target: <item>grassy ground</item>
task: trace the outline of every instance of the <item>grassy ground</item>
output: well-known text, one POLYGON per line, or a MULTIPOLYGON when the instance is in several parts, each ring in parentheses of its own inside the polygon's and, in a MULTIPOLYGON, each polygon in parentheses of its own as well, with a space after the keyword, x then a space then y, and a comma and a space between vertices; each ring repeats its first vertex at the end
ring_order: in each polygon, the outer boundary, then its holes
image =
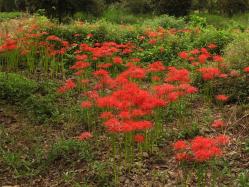
MULTIPOLYGON (((1 137, 0 180, 2 185, 39 186, 113 186, 112 165, 113 160, 109 156, 108 152, 110 144, 108 138, 103 135, 97 136, 87 144, 76 141, 75 138, 85 125, 79 123, 55 125, 51 124, 36 126, 30 122, 29 117, 21 112, 15 107, 2 103, 0 112, 1 128, 0 133, 1 137), (106 142, 103 146, 102 142, 106 142)), ((215 186, 246 186, 248 183, 248 161, 249 147, 248 130, 249 107, 233 105, 224 107, 222 111, 218 108, 201 100, 201 98, 196 98, 192 105, 194 108, 191 115, 182 115, 172 118, 169 122, 165 124, 165 136, 159 147, 150 154, 144 152, 138 155, 131 171, 127 171, 124 167, 120 176, 121 186, 162 186, 164 183, 167 186, 178 186, 184 181, 183 172, 188 171, 187 185, 192 186, 196 185, 196 173, 193 165, 186 165, 183 169, 178 167, 178 165, 172 157, 172 151, 168 148, 175 138, 189 138, 198 135, 214 135, 216 132, 209 128, 206 124, 213 120, 213 116, 229 116, 228 120, 229 126, 225 130, 232 140, 226 151, 227 153, 223 161, 221 160, 217 167, 218 172, 216 177, 215 186)), ((206 185, 210 185, 209 181, 214 180, 210 172, 207 176, 206 185)))

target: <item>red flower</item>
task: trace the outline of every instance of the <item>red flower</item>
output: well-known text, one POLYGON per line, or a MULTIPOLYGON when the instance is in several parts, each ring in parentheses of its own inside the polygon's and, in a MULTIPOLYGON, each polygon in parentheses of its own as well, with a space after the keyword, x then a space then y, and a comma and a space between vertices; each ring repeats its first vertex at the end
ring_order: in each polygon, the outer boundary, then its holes
POLYGON ((197 58, 199 58, 199 62, 202 64, 204 64, 210 56, 211 55, 204 53, 206 54, 202 54, 197 58))
POLYGON ((59 93, 64 93, 75 88, 76 86, 76 85, 73 81, 72 79, 69 79, 65 81, 67 82, 63 85, 65 86, 60 87, 58 90, 59 93))
POLYGON ((199 53, 200 52, 199 49, 195 49, 189 52, 194 55, 195 55, 199 53))
POLYGON ((83 61, 87 59, 88 57, 88 56, 84 54, 82 55, 77 55, 75 58, 79 61, 83 61))
POLYGON ((51 41, 57 41, 61 42, 62 40, 58 37, 54 35, 50 35, 52 36, 48 36, 46 39, 46 40, 51 41))
POLYGON ((188 57, 188 53, 186 51, 182 51, 184 52, 179 53, 179 57, 183 59, 187 59, 188 57))
POLYGON ((83 141, 93 137, 91 133, 89 132, 84 132, 80 134, 78 138, 80 141, 83 141))
POLYGON ((89 35, 88 33, 86 37, 88 38, 92 38, 93 36, 92 32, 91 34, 90 32, 89 35))
POLYGON ((218 95, 214 98, 216 98, 216 100, 225 102, 226 101, 229 99, 229 96, 223 95, 218 95))
POLYGON ((215 140, 218 145, 225 145, 229 143, 230 139, 228 136, 224 135, 220 135, 216 137, 215 140))
POLYGON ((209 44, 208 47, 209 49, 213 49, 217 48, 217 45, 213 44, 209 44))
POLYGON ((90 66, 90 63, 89 62, 85 62, 79 61, 75 63, 76 64, 72 66, 69 68, 74 70, 77 69, 82 69, 86 68, 90 66))
POLYGON ((213 57, 213 60, 216 62, 223 62, 224 60, 221 56, 217 55, 213 57))
POLYGON ((90 108, 92 105, 93 104, 89 101, 84 101, 81 103, 81 107, 84 108, 90 108))
POLYGON ((166 69, 164 65, 163 65, 161 61, 157 61, 151 64, 149 64, 148 69, 149 72, 157 72, 164 71, 166 69))
POLYGON ((160 77, 158 76, 153 76, 152 79, 152 81, 160 81, 160 77))
POLYGON ((152 45, 157 43, 157 40, 156 39, 152 39, 147 42, 152 45))
POLYGON ((188 146, 186 142, 187 141, 180 140, 178 141, 173 144, 173 148, 176 150, 182 150, 187 148, 188 146))
MULTIPOLYGON (((239 72, 235 70, 231 70, 230 74, 228 74, 232 77, 239 77, 240 75, 240 73, 239 72)), ((248 70, 249 72, 249 67, 248 70)))
POLYGON ((225 124, 223 120, 216 120, 212 123, 212 127, 217 128, 223 127, 225 124))
POLYGON ((140 143, 144 142, 145 138, 143 135, 139 134, 138 134, 134 136, 134 141, 138 143, 140 143))
POLYGON ((187 160, 191 157, 186 153, 185 152, 181 153, 177 153, 175 156, 176 160, 179 161, 187 160))
POLYGON ((244 72, 249 73, 249 67, 245 67, 247 68, 244 68, 244 72))
POLYGON ((202 78, 205 80, 209 80, 214 79, 214 78, 219 76, 220 74, 220 70, 218 68, 214 68, 211 67, 207 68, 201 68, 197 70, 202 73, 202 78))
POLYGON ((182 83, 186 83, 190 81, 190 74, 188 70, 184 69, 177 69, 174 67, 169 67, 168 77, 166 78, 165 79, 166 82, 171 82, 178 81, 182 83))
POLYGON ((113 58, 113 62, 116 64, 122 64, 123 61, 121 57, 117 56, 113 58))

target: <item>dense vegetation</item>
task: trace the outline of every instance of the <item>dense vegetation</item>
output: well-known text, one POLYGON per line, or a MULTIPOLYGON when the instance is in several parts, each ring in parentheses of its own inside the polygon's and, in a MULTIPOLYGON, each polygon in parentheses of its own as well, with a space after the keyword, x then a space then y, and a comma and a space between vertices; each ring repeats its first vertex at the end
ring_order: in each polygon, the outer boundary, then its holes
POLYGON ((55 17, 62 21, 65 16, 71 16, 78 12, 81 12, 81 14, 95 16, 101 16, 109 9, 113 8, 113 5, 116 9, 120 9, 130 13, 137 14, 157 14, 167 14, 177 16, 183 16, 187 15, 191 11, 199 10, 197 11, 202 12, 208 11, 210 13, 216 13, 231 16, 240 13, 244 13, 249 10, 249 4, 248 0, 166 0, 100 0, 10 0, 6 1, 2 0, 0 2, 0 11, 11 11, 15 10, 24 11, 28 11, 32 13, 41 10, 50 17, 55 17))
POLYGON ((77 187, 130 186, 160 187, 165 186, 228 186, 248 187, 249 183, 249 134, 249 26, 248 1, 204 0, 159 1, 149 0, 63 0, 22 0, 0 1, 0 9, 7 12, 0 13, 0 174, 0 185, 41 186, 73 186, 77 187))

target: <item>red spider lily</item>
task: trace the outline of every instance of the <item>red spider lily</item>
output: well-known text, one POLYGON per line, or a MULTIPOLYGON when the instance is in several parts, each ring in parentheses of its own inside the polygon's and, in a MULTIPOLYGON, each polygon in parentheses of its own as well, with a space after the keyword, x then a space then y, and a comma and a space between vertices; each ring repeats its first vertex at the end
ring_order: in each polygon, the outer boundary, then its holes
POLYGON ((143 39, 144 41, 146 37, 144 36, 139 36, 139 38, 138 36, 139 40, 143 41, 143 39))
POLYGON ((206 63, 207 59, 211 56, 207 53, 203 54, 201 54, 198 58, 200 63, 202 64, 206 63))
POLYGON ((186 141, 182 140, 179 140, 173 144, 173 148, 176 150, 182 150, 187 148, 188 146, 186 141))
POLYGON ((160 72, 165 70, 166 69, 164 65, 163 65, 161 61, 157 61, 151 64, 149 64, 148 69, 147 71, 150 72, 160 72))
POLYGON ((213 44, 209 44, 208 47, 209 49, 213 49, 217 48, 217 45, 212 43, 213 44))
POLYGON ((196 138, 192 140, 191 145, 191 149, 193 153, 194 160, 199 161, 197 162, 202 162, 208 160, 209 160, 214 157, 218 157, 222 155, 222 152, 220 148, 215 145, 215 139, 202 137, 196 137, 196 138))
POLYGON ((80 37, 81 35, 77 33, 72 35, 75 37, 80 37))
POLYGON ((60 93, 64 93, 75 88, 76 86, 76 85, 73 81, 72 79, 68 79, 70 80, 66 80, 65 84, 61 87, 58 89, 59 94, 60 93))
POLYGON ((81 103, 81 107, 84 108, 91 108, 92 107, 92 103, 89 101, 84 101, 81 103))
POLYGON ((213 61, 216 62, 223 62, 225 60, 219 55, 215 55, 217 56, 213 56, 213 61))
POLYGON ((190 54, 196 55, 200 53, 200 50, 199 49, 195 49, 189 52, 192 53, 190 54))
POLYGON ((153 76, 152 79, 152 81, 160 81, 162 79, 158 76, 153 76))
POLYGON ((122 58, 118 56, 114 57, 113 60, 114 64, 122 64, 123 62, 122 58))
POLYGON ((230 139, 228 136, 224 135, 220 135, 216 137, 215 136, 215 141, 217 145, 225 145, 229 143, 230 139))
POLYGON ((190 82, 190 76, 189 76, 190 74, 188 70, 184 69, 177 69, 174 67, 169 67, 168 69, 169 71, 167 75, 167 78, 164 80, 167 82, 172 82, 179 81, 181 83, 186 83, 190 82))
POLYGON ((228 75, 223 73, 219 75, 219 78, 223 78, 224 79, 228 77, 228 75))
POLYGON ((136 134, 134 137, 134 141, 138 143, 140 143, 144 142, 145 138, 144 136, 140 134, 136 134))
POLYGON ((51 41, 56 41, 61 42, 62 40, 58 37, 54 35, 50 35, 52 36, 48 36, 46 39, 46 40, 51 41))
POLYGON ((86 68, 90 66, 90 63, 89 62, 85 62, 79 61, 75 63, 76 64, 72 66, 69 68, 75 70, 78 69, 82 69, 86 68))
POLYGON ((106 69, 113 66, 113 64, 109 63, 103 63, 105 64, 100 64, 96 67, 103 69, 106 69))
POLYGON ((201 48, 201 52, 204 54, 209 54, 208 50, 205 48, 201 48))
POLYGON ((6 39, 2 45, 0 47, 0 53, 8 51, 11 51, 17 49, 17 41, 12 39, 6 39))
POLYGON ((187 59, 191 62, 197 59, 194 57, 190 57, 187 59))
POLYGON ((214 79, 214 78, 219 76, 220 74, 220 70, 218 68, 214 68, 211 67, 207 68, 201 68, 197 70, 202 73, 202 78, 205 80, 210 80, 214 79))
POLYGON ((249 67, 245 67, 247 68, 244 68, 244 72, 249 73, 249 67))
POLYGON ((211 126, 215 128, 220 128, 224 126, 225 126, 225 124, 223 120, 215 120, 212 124, 211 126))
POLYGON ((161 96, 168 94, 174 91, 176 88, 174 85, 170 84, 164 84, 156 86, 153 88, 156 93, 156 95, 160 97, 161 96))
MULTIPOLYGON (((239 72, 235 70, 231 70, 229 74, 231 77, 239 77, 240 75, 240 73, 239 72)), ((248 67, 248 71, 249 73, 249 69, 248 67)))
POLYGON ((179 57, 183 59, 187 59, 189 57, 187 52, 186 51, 182 51, 184 52, 179 53, 179 57))
POLYGON ((88 33, 86 37, 88 38, 92 38, 94 35, 91 33, 89 33, 89 35, 88 33))
POLYGON ((192 86, 189 84, 180 84, 178 87, 178 88, 183 90, 188 94, 193 94, 198 92, 198 89, 197 88, 192 86))
POLYGON ((173 144, 174 150, 178 152, 176 154, 175 156, 176 160, 180 161, 187 160, 191 160, 199 162, 204 162, 216 157, 219 157, 223 155, 221 148, 221 146, 225 145, 229 143, 229 137, 228 137, 224 135, 219 135, 219 136, 212 138, 208 138, 200 136, 196 137, 192 140, 188 142, 186 141, 180 140, 173 144))
POLYGON ((157 43, 157 40, 156 39, 152 39, 147 42, 152 45, 157 43))
POLYGON ((216 100, 225 102, 226 101, 229 99, 229 96, 223 95, 218 95, 214 98, 216 98, 216 100))
POLYGON ((110 112, 103 112, 102 114, 101 112, 100 118, 103 119, 110 119, 114 117, 114 115, 110 112))
POLYGON ((190 155, 188 153, 184 152, 182 153, 178 153, 175 155, 175 159, 178 161, 189 160, 190 159, 190 155))
POLYGON ((83 141, 93 137, 91 133, 89 132, 84 132, 80 134, 78 138, 80 141, 83 141))
POLYGON ((140 62, 142 60, 139 58, 132 58, 131 61, 134 62, 140 62))
POLYGON ((196 66, 200 65, 199 64, 199 62, 192 62, 191 65, 196 66))
POLYGON ((76 58, 76 60, 80 61, 84 61, 89 58, 88 57, 88 56, 84 54, 82 55, 78 55, 74 58, 76 58))

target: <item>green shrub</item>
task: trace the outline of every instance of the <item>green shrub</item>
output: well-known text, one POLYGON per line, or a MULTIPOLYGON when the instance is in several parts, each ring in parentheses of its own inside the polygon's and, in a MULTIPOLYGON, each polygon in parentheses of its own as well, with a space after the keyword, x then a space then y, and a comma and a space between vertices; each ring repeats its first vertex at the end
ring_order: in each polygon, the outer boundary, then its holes
POLYGON ((229 64, 229 67, 232 69, 241 70, 248 66, 249 66, 249 34, 247 33, 243 34, 241 34, 236 37, 233 42, 232 42, 225 48, 224 53, 224 57, 229 64))
MULTIPOLYGON (((242 73, 244 68, 249 66, 249 53, 248 55, 249 47, 249 35, 247 34, 242 34, 235 38, 233 42, 228 45, 224 51, 225 51, 225 53, 224 57, 227 63, 230 70, 235 70, 242 73)), ((248 85, 249 77, 245 75, 244 76, 236 77, 229 77, 226 79, 220 79, 219 81, 215 82, 214 86, 216 94, 220 94, 220 93, 229 95, 230 96, 230 100, 231 102, 235 102, 248 103, 249 101, 249 83, 248 85)))
POLYGON ((18 12, 0 12, 0 21, 5 21, 6 20, 18 18, 24 15, 22 14, 24 13, 18 12))
POLYGON ((12 73, 0 73, 0 98, 8 103, 21 103, 23 102, 34 93, 35 93, 38 88, 38 84, 35 81, 31 80, 28 79, 20 75, 12 73))
POLYGON ((207 26, 207 19, 204 17, 203 17, 196 15, 191 15, 189 18, 190 25, 194 26, 197 27, 195 26, 203 28, 207 26))
POLYGON ((224 30, 218 30, 212 27, 207 27, 209 28, 203 29, 203 30, 200 34, 196 36, 193 43, 196 48, 198 48, 205 47, 211 43, 213 43, 217 45, 218 46, 216 50, 217 53, 221 53, 224 48, 231 42, 233 41, 234 37, 234 36, 231 32, 224 30))
POLYGON ((36 124, 42 124, 48 122, 48 120, 51 120, 55 118, 59 115, 59 108, 56 107, 55 102, 56 100, 55 96, 50 94, 45 96, 35 95, 30 96, 24 103, 24 107, 28 114, 30 114, 31 118, 32 121, 36 124))
POLYGON ((146 19, 142 24, 142 28, 158 28, 159 26, 164 28, 167 29, 171 28, 182 29, 186 27, 186 26, 185 22, 183 18, 176 18, 172 16, 164 15, 160 15, 162 16, 158 16, 151 19, 146 19))

